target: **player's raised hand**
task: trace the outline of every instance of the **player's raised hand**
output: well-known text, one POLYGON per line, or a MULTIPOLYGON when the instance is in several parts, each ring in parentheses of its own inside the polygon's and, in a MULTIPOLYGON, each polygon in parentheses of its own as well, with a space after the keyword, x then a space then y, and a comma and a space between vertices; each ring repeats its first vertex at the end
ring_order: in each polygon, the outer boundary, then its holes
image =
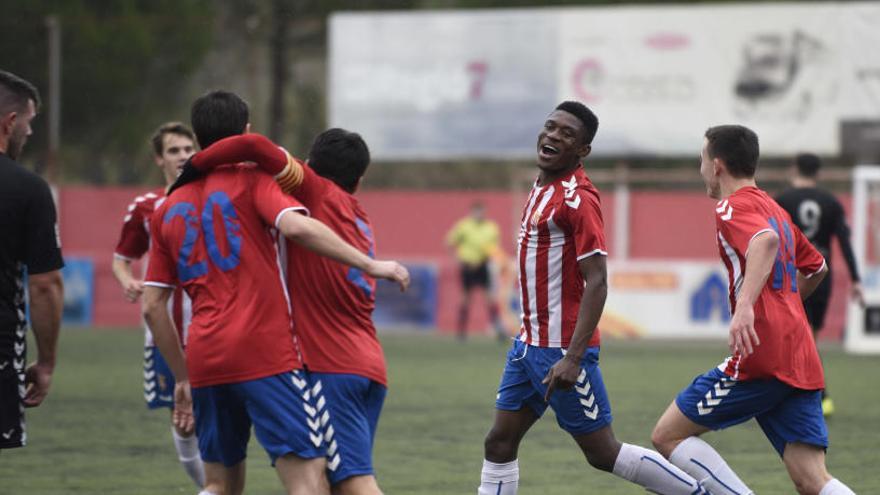
POLYGON ((401 292, 406 291, 410 283, 410 276, 408 271, 404 266, 397 262, 393 261, 374 261, 366 272, 375 278, 380 278, 389 280, 395 282, 400 286, 401 292))
POLYGON ((35 407, 40 405, 47 395, 51 384, 53 371, 51 367, 35 362, 28 366, 25 375, 26 392, 23 402, 26 407, 35 407))
POLYGON ((580 369, 578 362, 574 360, 563 357, 552 366, 542 381, 547 387, 544 398, 545 402, 549 401, 552 394, 556 389, 566 390, 574 386, 577 380, 580 369))
POLYGON ((192 405, 191 389, 188 381, 178 381, 175 385, 174 397, 173 424, 187 435, 194 430, 194 421, 192 405))
POLYGON ((731 353, 734 354, 739 353, 742 357, 746 357, 754 352, 754 347, 760 345, 760 341, 754 327, 754 311, 751 305, 742 304, 737 307, 730 324, 728 345, 731 353))
POLYGON ((134 279, 130 279, 127 283, 124 284, 123 289, 125 299, 129 302, 134 303, 136 302, 143 292, 143 281, 134 279))

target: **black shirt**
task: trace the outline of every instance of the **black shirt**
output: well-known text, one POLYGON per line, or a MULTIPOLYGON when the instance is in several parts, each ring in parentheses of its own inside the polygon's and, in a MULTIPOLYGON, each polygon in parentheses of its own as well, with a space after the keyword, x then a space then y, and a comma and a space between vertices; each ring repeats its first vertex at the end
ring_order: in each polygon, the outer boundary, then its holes
POLYGON ((23 270, 26 266, 27 273, 36 274, 57 270, 63 267, 54 201, 47 183, 39 176, 27 170, 4 154, 0 152, 0 358, 6 357, 12 350, 13 341, 17 341, 15 332, 26 324, 24 317, 24 285, 23 270))
POLYGON ((840 202, 830 193, 822 189, 812 187, 790 188, 780 194, 775 200, 789 213, 793 221, 810 241, 822 254, 830 266, 830 253, 831 237, 836 236, 853 281, 858 282, 859 276, 852 248, 850 242, 850 230, 846 222, 844 210, 840 202))

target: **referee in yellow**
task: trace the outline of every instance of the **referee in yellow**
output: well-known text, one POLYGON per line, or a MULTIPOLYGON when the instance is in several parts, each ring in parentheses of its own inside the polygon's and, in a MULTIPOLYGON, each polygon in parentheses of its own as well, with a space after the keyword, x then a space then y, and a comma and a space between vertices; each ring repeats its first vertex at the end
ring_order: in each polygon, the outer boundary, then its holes
POLYGON ((467 334, 467 324, 472 291, 478 287, 483 289, 493 327, 500 341, 506 339, 507 335, 499 319, 498 307, 492 296, 492 284, 489 267, 491 257, 499 248, 499 226, 485 217, 485 205, 481 202, 475 202, 471 207, 469 215, 459 220, 447 234, 446 240, 460 265, 460 274, 463 291, 459 310, 457 331, 459 339, 464 340, 467 334))

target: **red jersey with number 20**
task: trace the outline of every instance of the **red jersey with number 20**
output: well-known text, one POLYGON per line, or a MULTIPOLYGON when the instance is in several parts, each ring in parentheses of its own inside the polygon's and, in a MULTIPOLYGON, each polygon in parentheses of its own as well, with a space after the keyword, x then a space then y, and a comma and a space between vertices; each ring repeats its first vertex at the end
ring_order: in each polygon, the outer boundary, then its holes
POLYGON ((191 297, 193 304, 193 318, 189 333, 187 349, 187 367, 192 386, 197 387, 251 380, 301 368, 301 362, 293 334, 287 292, 281 273, 281 254, 278 243, 277 224, 284 212, 305 209, 295 199, 284 194, 271 176, 251 166, 239 164, 221 167, 212 173, 175 191, 155 212, 151 224, 152 243, 148 271, 145 284, 168 287, 180 284, 191 297))
MULTIPOLYGON (((385 385, 387 381, 384 355, 372 321, 372 314, 375 304, 376 281, 365 273, 314 253, 293 243, 288 243, 288 276, 295 328, 301 344, 305 363, 312 372, 356 374, 385 385)), ((255 134, 245 134, 224 139, 195 155, 192 162, 204 167, 213 164, 239 160, 258 160, 264 165, 273 164, 277 170, 289 163, 301 172, 292 184, 292 194, 308 208, 314 218, 324 223, 344 240, 365 254, 374 256, 373 229, 366 214, 355 197, 330 180, 320 176, 308 166, 300 163, 265 137, 255 134)))
POLYGON ((807 390, 824 388, 824 377, 821 363, 797 287, 797 272, 809 277, 822 269, 825 260, 795 225, 788 214, 769 196, 757 187, 749 186, 740 189, 716 205, 716 237, 721 258, 728 271, 731 314, 735 313, 737 297, 746 271, 746 254, 751 240, 762 233, 775 232, 779 238, 779 247, 775 262, 767 281, 754 305, 754 327, 761 344, 754 348, 754 353, 744 358, 737 354, 728 359, 718 367, 728 375, 740 380, 775 378, 794 387, 807 390))
MULTIPOLYGON (((522 214, 518 249, 519 277, 522 313, 522 325, 519 339, 528 344, 543 347, 568 347, 574 332, 585 283, 578 265, 579 261, 590 256, 607 256, 599 193, 582 168, 578 167, 572 175, 543 186, 534 185, 522 214)), ((600 344, 599 330, 595 329, 588 346, 593 347, 600 344)))

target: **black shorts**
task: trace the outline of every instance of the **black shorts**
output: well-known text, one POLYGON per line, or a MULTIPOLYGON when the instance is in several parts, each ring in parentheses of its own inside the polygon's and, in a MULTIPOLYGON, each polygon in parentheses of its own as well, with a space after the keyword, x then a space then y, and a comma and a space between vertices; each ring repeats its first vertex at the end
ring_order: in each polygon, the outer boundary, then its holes
POLYGON ((13 368, 13 359, 0 358, 0 366, 4 366, 0 373, 0 449, 14 448, 23 446, 25 442, 25 428, 23 398, 22 393, 24 389, 24 374, 22 369, 20 373, 13 368))
POLYGON ((475 287, 481 287, 485 289, 489 289, 490 285, 489 271, 487 261, 477 266, 475 266, 464 264, 461 265, 461 278, 463 287, 465 290, 469 290, 475 287))
POLYGON ((821 330, 823 328, 831 293, 831 273, 828 274, 811 295, 804 302, 804 307, 807 318, 814 332, 821 330))

